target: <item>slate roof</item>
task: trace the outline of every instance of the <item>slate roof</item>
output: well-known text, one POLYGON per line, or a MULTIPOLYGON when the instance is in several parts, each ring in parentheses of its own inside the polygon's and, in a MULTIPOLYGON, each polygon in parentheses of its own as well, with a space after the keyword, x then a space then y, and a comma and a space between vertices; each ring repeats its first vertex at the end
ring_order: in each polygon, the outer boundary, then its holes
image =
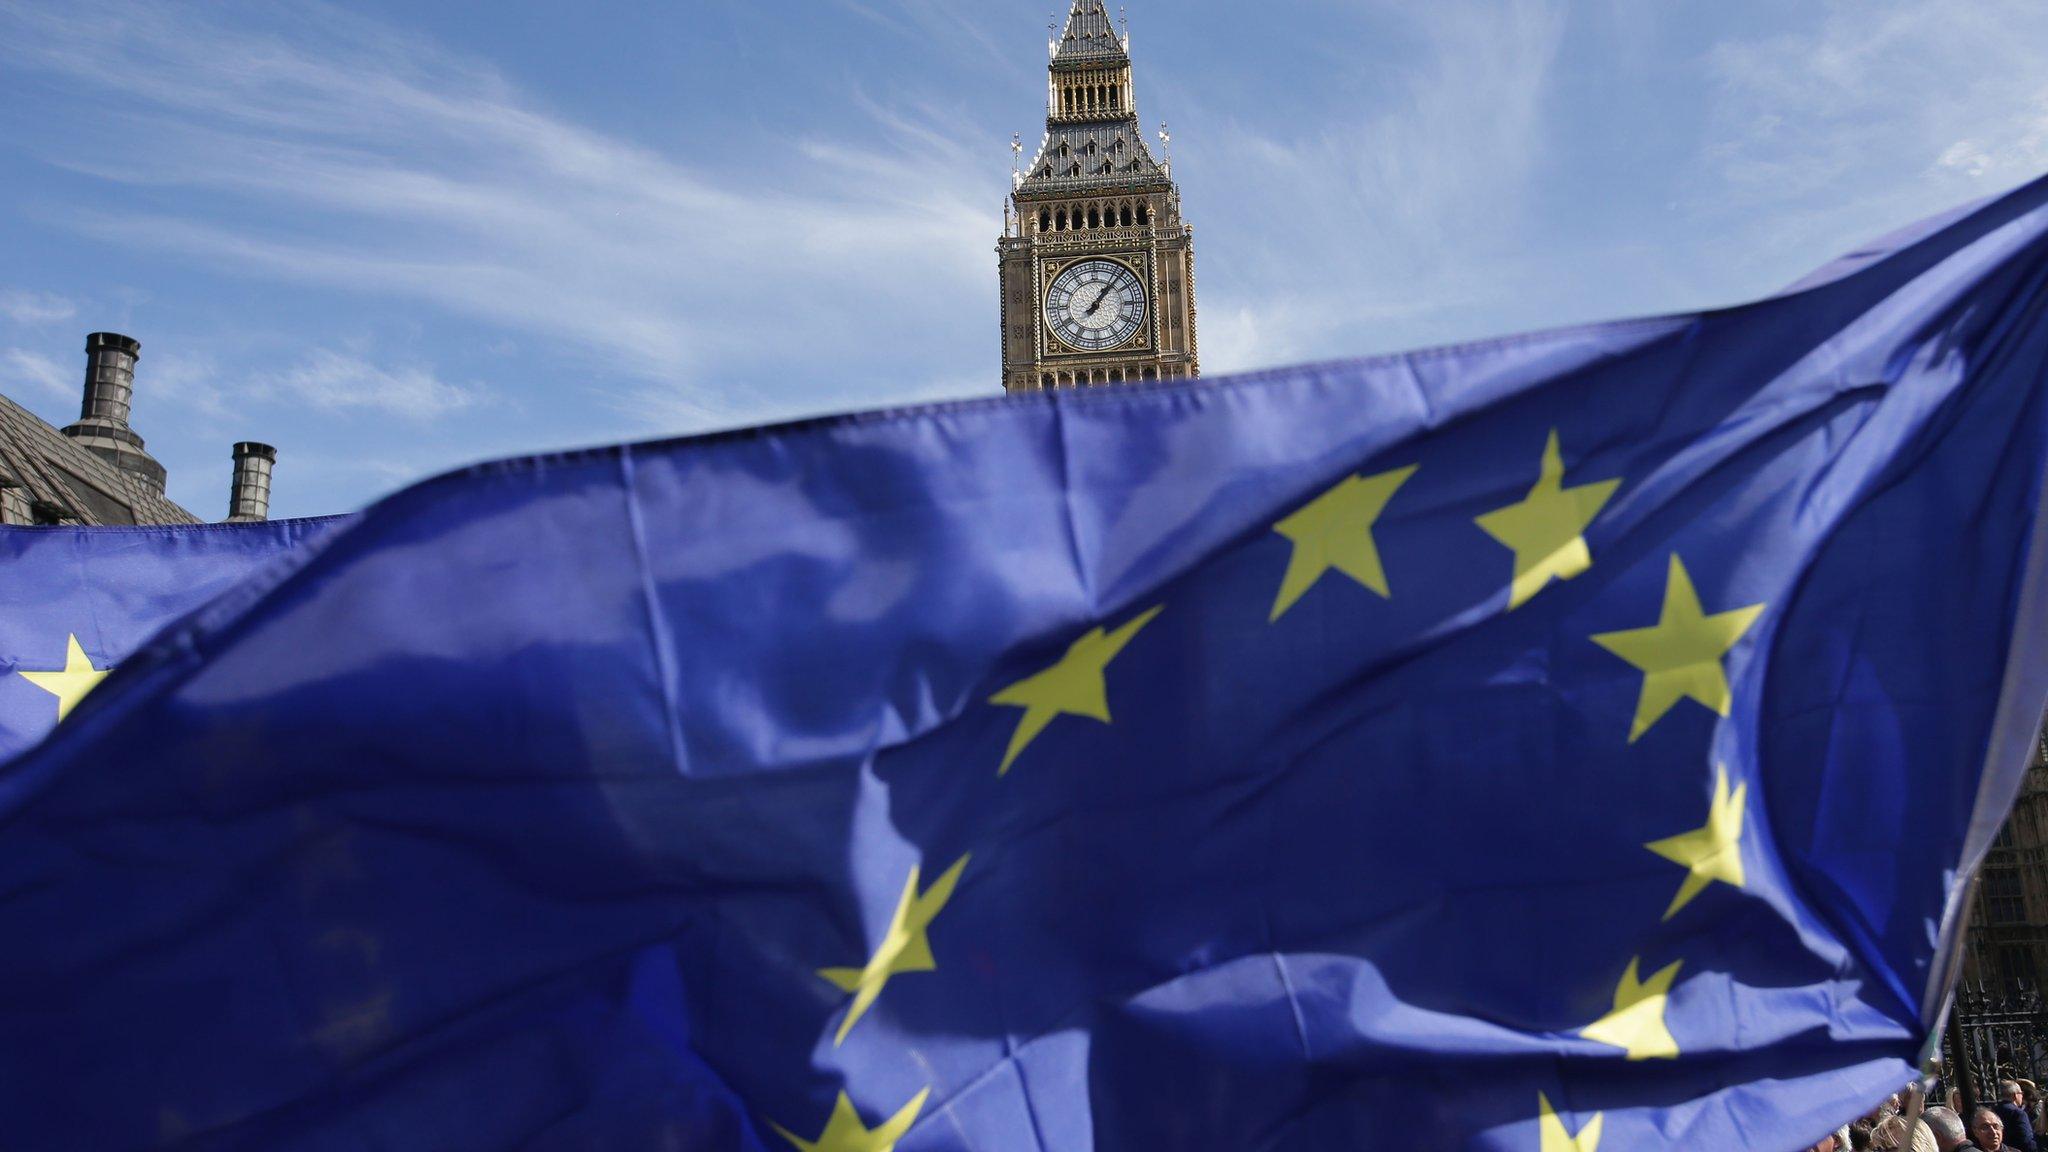
POLYGON ((1117 33, 1102 0, 1075 0, 1053 57, 1053 64, 1093 64, 1127 59, 1126 52, 1122 39, 1117 33))
MULTIPOLYGON (((1060 195, 1167 181, 1167 175, 1150 153, 1133 106, 1084 119, 1054 115, 1048 118, 1047 134, 1016 192, 1028 200, 1033 194, 1060 195)), ((1051 67, 1056 73, 1066 65, 1090 67, 1129 63, 1125 43, 1115 28, 1102 0, 1073 0, 1062 37, 1056 42, 1051 67)))
POLYGON ((5 521, 13 523, 27 507, 40 503, 64 517, 64 522, 94 525, 121 524, 197 524, 203 522, 138 477, 128 475, 70 440, 55 428, 6 397, 0 395, 0 508, 6 511, 5 521))
POLYGON ((1027 198, 1034 192, 1082 191, 1094 185, 1165 181, 1167 175, 1150 154, 1135 116, 1119 120, 1077 124, 1055 124, 1049 127, 1045 141, 1029 167, 1018 194, 1027 198))

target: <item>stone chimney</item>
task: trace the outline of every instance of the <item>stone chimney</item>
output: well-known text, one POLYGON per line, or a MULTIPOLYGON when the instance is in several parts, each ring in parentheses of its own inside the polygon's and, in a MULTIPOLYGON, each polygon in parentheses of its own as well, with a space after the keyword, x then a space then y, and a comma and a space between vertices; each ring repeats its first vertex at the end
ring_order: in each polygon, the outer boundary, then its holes
POLYGON ((233 447, 234 465, 228 519, 230 523, 263 521, 267 519, 273 469, 276 458, 276 448, 259 442, 238 442, 233 447))
POLYGON ((143 439, 128 427, 135 365, 140 349, 139 342, 121 334, 99 332, 88 335, 86 349, 88 359, 81 418, 61 430, 63 434, 123 471, 142 480, 159 493, 165 488, 165 468, 145 451, 143 439))

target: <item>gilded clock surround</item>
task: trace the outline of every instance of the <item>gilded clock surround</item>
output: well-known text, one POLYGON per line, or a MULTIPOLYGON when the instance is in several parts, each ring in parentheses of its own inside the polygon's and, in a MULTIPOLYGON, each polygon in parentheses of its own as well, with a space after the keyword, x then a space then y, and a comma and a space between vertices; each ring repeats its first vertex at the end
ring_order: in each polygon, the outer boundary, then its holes
POLYGON ((1149 252, 1092 254, 1044 262, 1037 297, 1041 303, 1037 321, 1045 331, 1045 351, 1048 357, 1087 357, 1131 351, 1149 351, 1156 343, 1152 330, 1157 314, 1153 293, 1149 252), (1144 312, 1133 334, 1127 339, 1102 349, 1078 349, 1062 339, 1048 321, 1046 307, 1054 287, 1062 275, 1070 269, 1096 263, 1109 263, 1126 270, 1140 286, 1144 312))
POLYGON ((1127 36, 1115 30, 1101 0, 1074 0, 1062 36, 1050 43, 1047 134, 1029 165, 1018 173, 998 251, 1001 283, 1004 387, 1011 391, 1198 376, 1192 229, 1181 220, 1179 192, 1167 165, 1155 159, 1137 119, 1127 36), (1061 270, 1088 260, 1111 260, 1133 271, 1144 291, 1144 317, 1132 337, 1112 348, 1082 351, 1068 347, 1052 331, 1045 314, 1048 292, 1061 270))

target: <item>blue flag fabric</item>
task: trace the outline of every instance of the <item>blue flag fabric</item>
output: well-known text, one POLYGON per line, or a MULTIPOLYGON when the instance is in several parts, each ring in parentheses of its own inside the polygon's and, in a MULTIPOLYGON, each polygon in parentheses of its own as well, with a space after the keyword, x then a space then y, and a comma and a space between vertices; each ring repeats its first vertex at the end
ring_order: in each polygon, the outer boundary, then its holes
POLYGON ((0 782, 0 1142, 20 1148, 1065 1150, 1802 1148, 1908 1079, 1938 1008, 1965 880, 2012 797, 2048 687, 2040 502, 2048 440, 2048 183, 2036 184, 1755 306, 1201 384, 1037 395, 483 466, 406 490, 231 591, 152 642, 0 782))
POLYGON ((5 573, 4 593, 0 593, 0 764, 43 738, 114 666, 166 625, 207 602, 265 564, 332 528, 338 517, 239 524, 138 527, 0 527, 0 571, 5 573))

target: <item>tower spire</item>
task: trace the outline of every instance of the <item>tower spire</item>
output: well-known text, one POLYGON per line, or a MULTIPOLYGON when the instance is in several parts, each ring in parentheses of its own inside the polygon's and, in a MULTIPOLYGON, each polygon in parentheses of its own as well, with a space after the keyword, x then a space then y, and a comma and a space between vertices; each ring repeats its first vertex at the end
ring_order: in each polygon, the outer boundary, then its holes
POLYGON ((1053 57, 1055 62, 1078 63, 1119 63, 1128 61, 1124 41, 1118 34, 1102 0, 1074 0, 1053 57))

